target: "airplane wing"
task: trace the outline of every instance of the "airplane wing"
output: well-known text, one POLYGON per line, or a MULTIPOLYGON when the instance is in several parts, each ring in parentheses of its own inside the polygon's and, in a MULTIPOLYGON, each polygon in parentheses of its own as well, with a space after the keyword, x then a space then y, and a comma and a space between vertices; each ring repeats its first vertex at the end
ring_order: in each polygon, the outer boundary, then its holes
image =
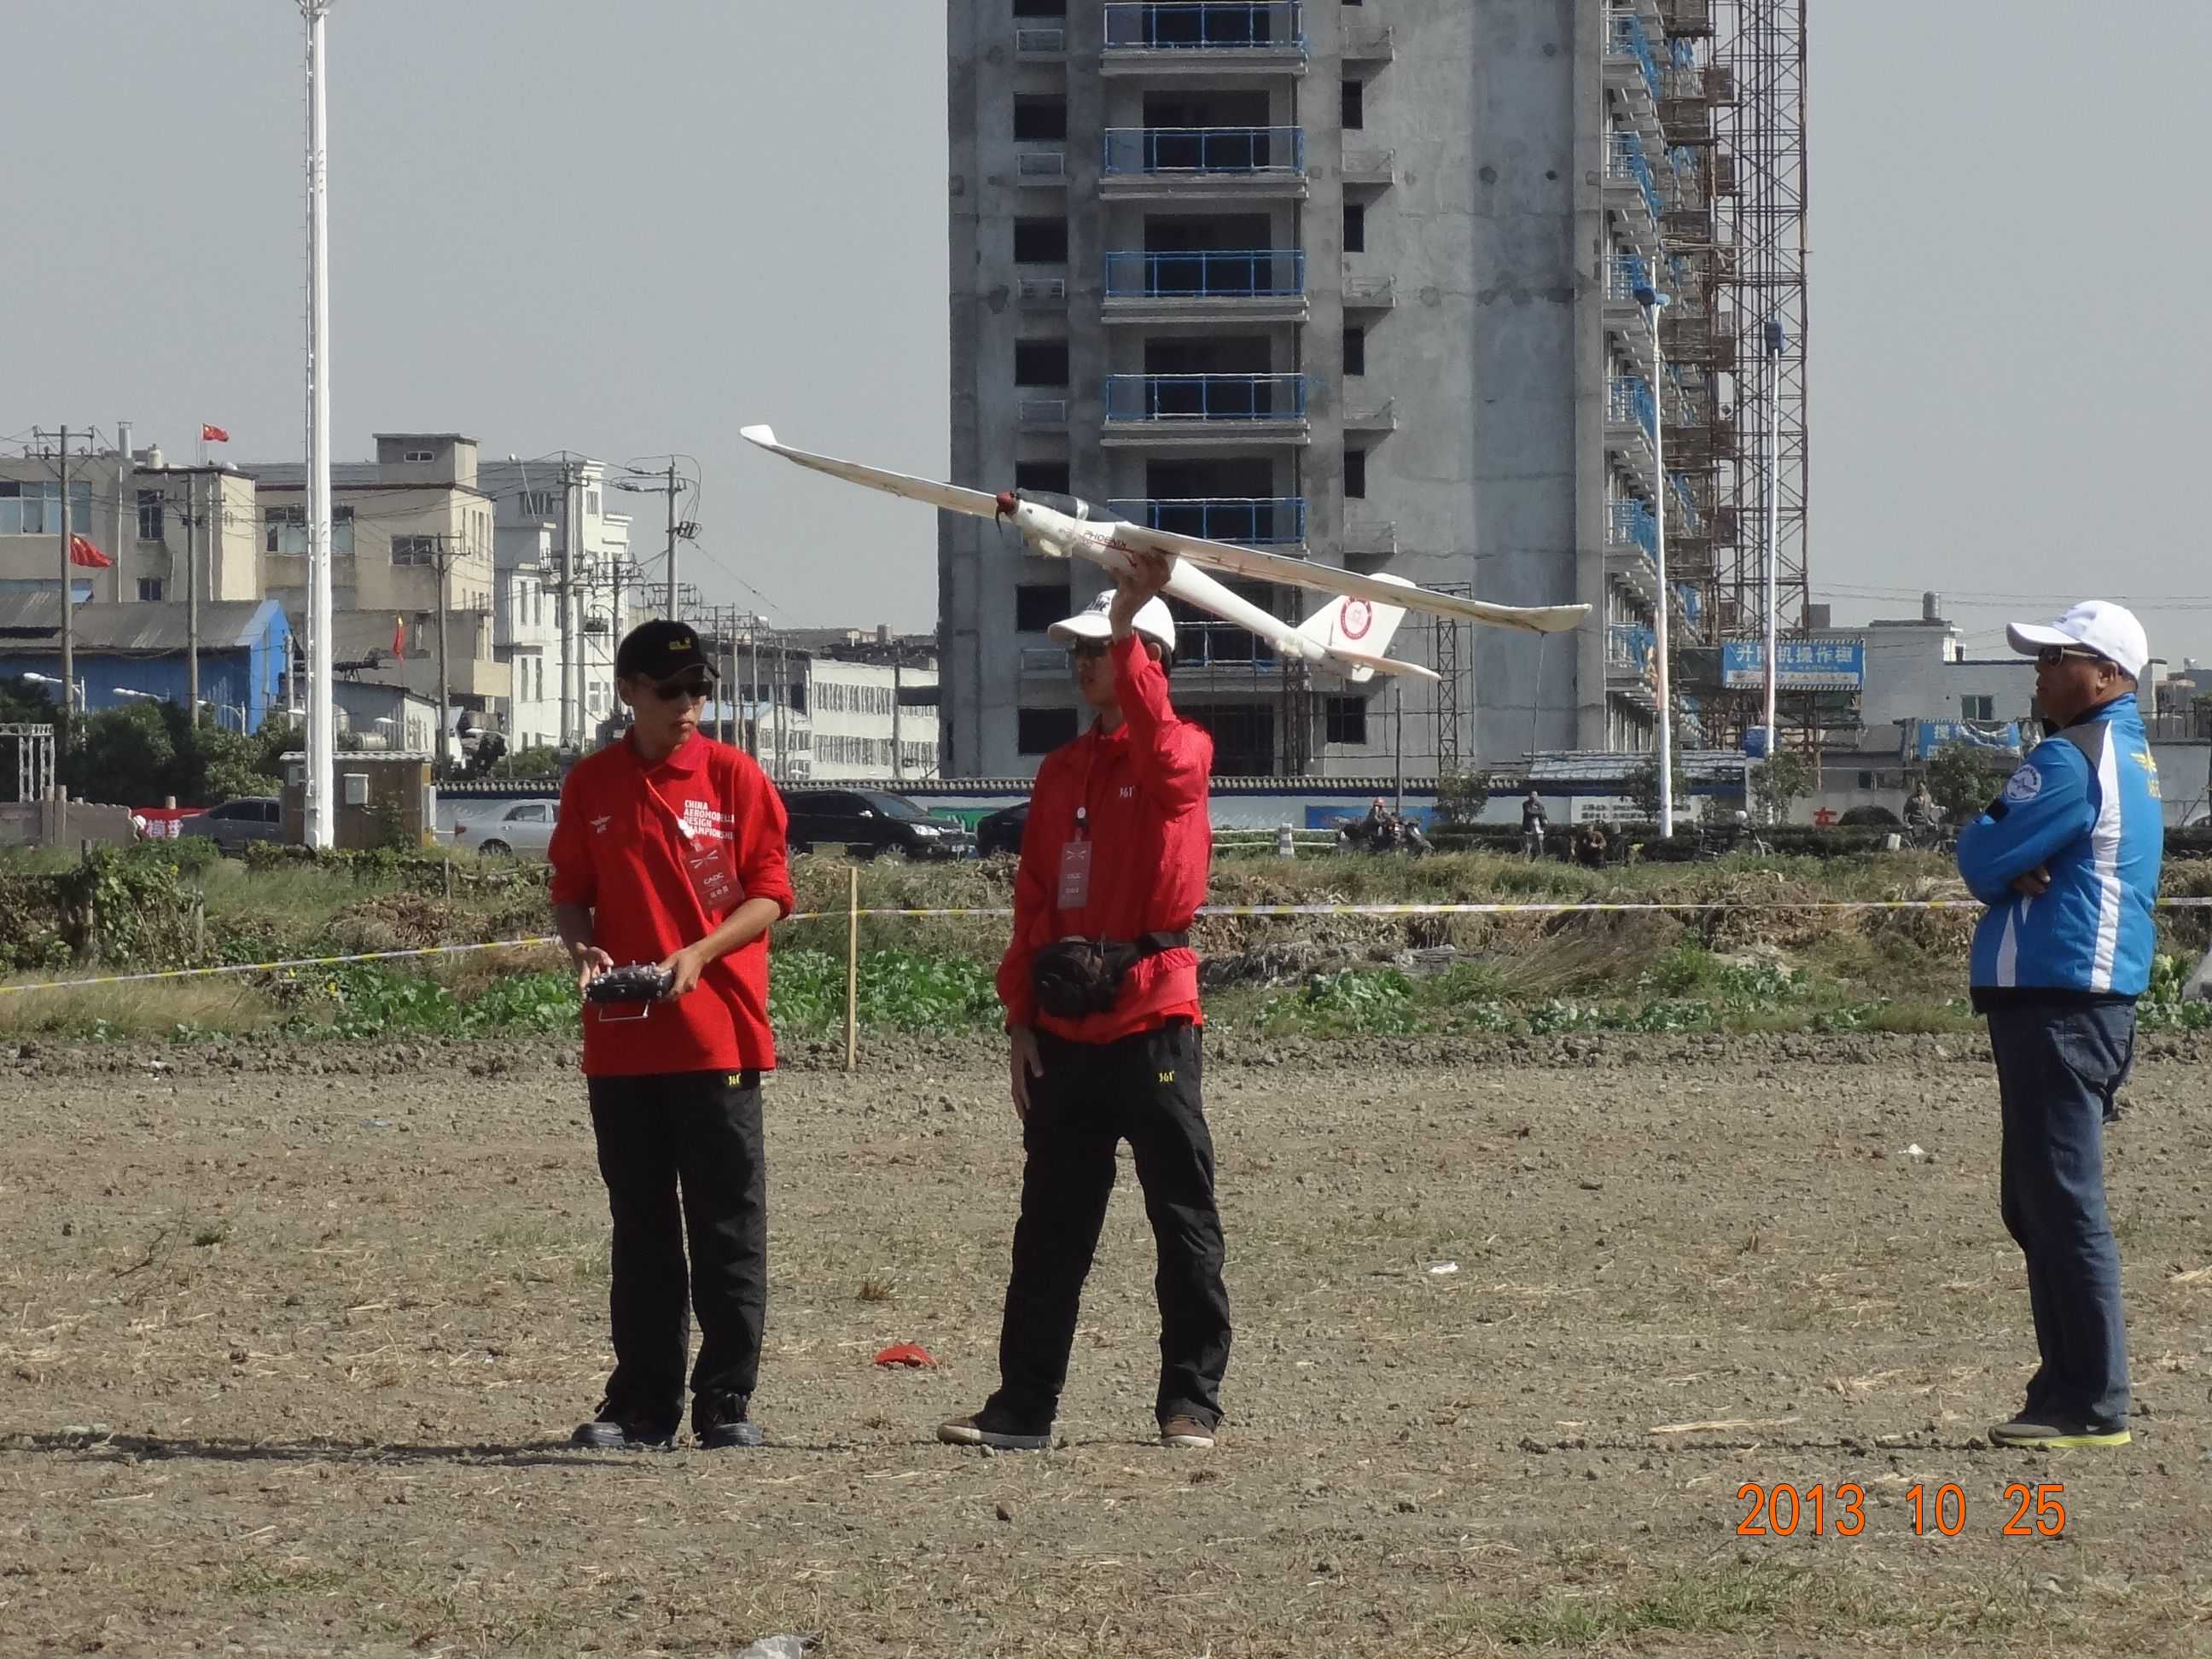
POLYGON ((1393 658, 1352 652, 1339 647, 1330 647, 1327 654, 1329 661, 1365 671, 1369 673, 1380 672, 1389 676, 1439 681, 1442 677, 1437 672, 1421 665, 1393 658))
POLYGON ((1116 537, 1130 544, 1174 556, 1211 571, 1366 599, 1372 602, 1541 634, 1571 631, 1589 614, 1588 605, 1532 607, 1511 606, 1438 592, 1413 585, 1404 586, 1289 556, 1131 524, 1119 526, 1116 537))
POLYGON ((741 435, 753 443, 805 467, 860 485, 954 512, 988 519, 995 517, 1000 510, 996 496, 984 492, 894 472, 792 448, 779 443, 771 427, 759 423, 741 428, 741 435))

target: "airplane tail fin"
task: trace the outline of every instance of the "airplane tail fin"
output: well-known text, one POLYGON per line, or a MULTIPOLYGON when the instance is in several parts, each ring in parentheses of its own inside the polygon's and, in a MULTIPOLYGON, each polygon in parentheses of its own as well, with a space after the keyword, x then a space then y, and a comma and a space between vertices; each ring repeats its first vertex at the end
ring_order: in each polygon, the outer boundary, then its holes
MULTIPOLYGON (((1297 633, 1318 645, 1346 678, 1357 683, 1365 683, 1380 666, 1388 673, 1397 665, 1383 666, 1388 647, 1405 614, 1404 608, 1351 597, 1335 598, 1301 624, 1297 633)), ((1373 579, 1399 586, 1413 586, 1402 579, 1378 573, 1373 579)))

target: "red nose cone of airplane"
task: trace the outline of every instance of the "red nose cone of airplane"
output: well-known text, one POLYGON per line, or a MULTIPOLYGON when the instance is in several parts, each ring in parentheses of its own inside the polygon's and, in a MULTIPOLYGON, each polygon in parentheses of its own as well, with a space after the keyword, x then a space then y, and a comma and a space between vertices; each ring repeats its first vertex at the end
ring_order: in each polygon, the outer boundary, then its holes
POLYGON ((995 498, 998 509, 1000 513, 1011 514, 1015 512, 1018 505, 1015 495, 1011 492, 1000 492, 995 498))

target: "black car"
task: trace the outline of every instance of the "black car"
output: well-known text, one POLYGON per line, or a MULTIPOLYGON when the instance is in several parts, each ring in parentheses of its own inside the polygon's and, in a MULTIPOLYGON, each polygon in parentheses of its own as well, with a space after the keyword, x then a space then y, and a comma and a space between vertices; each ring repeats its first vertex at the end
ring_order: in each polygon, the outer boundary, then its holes
POLYGON ((1025 800, 986 816, 978 822, 975 830, 976 849, 979 856, 990 856, 1000 853, 1019 854, 1030 803, 1025 800))
POLYGON ((874 790, 811 789, 787 793, 787 842, 796 853, 839 847, 856 857, 900 856, 920 859, 957 859, 974 855, 975 837, 956 818, 933 815, 907 797, 874 790))

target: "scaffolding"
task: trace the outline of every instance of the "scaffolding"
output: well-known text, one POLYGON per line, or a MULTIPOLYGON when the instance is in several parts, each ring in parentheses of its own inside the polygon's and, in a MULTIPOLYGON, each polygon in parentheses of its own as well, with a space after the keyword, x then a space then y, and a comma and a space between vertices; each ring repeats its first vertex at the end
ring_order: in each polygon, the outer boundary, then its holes
MULTIPOLYGON (((1775 604, 1781 633, 1802 632, 1809 594, 1807 534, 1805 0, 1660 0, 1668 42, 1659 115, 1673 167, 1666 222, 1668 276, 1675 297, 1662 324, 1670 385, 1666 405, 1669 575, 1701 591, 1706 651, 1697 653, 1679 681, 1696 688, 1709 741, 1734 744, 1759 720, 1760 695, 1726 687, 1719 668, 1727 642, 1763 637, 1768 537, 1775 538, 1775 604)), ((1784 722, 1808 733, 1821 722, 1810 700, 1791 695, 1780 700, 1784 722)))
POLYGON ((1715 220, 1718 240, 1729 252, 1723 283, 1738 349, 1735 407, 1742 452, 1730 475, 1739 532, 1718 568, 1717 598, 1726 633, 1751 633, 1763 624, 1768 526, 1774 525, 1775 604, 1782 629, 1802 632, 1809 596, 1808 555, 1807 288, 1806 0, 1723 0, 1718 56, 1730 82, 1734 101, 1717 107, 1717 140, 1734 160, 1736 189, 1723 199, 1715 220))

